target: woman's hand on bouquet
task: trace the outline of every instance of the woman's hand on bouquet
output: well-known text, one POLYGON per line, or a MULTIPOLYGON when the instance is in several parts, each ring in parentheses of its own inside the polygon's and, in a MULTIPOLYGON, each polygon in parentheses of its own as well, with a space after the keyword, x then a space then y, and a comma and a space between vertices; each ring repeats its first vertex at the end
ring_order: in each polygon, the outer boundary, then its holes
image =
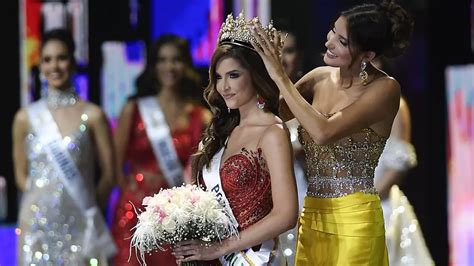
POLYGON ((179 265, 181 262, 198 261, 207 261, 216 259, 226 254, 222 244, 218 242, 206 242, 199 240, 189 240, 178 243, 174 246, 173 250, 173 254, 176 258, 179 265))

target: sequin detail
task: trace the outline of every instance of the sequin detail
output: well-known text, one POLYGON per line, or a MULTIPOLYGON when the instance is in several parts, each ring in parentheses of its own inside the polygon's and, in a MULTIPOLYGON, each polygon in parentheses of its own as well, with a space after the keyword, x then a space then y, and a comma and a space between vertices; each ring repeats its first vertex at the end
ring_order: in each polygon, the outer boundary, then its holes
POLYGON ((71 87, 72 88, 70 88, 66 90, 60 90, 52 88, 48 88, 45 99, 48 107, 52 109, 57 109, 61 107, 66 107, 75 105, 78 101, 79 100, 79 96, 75 93, 75 89, 71 87))
POLYGON ((356 192, 360 192, 372 194, 376 194, 377 192, 374 186, 374 172, 381 154, 385 146, 387 138, 379 135, 369 128, 364 129, 359 132, 335 142, 327 145, 317 145, 303 127, 299 126, 298 130, 300 143, 302 144, 306 155, 307 167, 307 173, 309 180, 308 195, 320 198, 333 198, 345 196, 356 192))
MULTIPOLYGON (((86 220, 65 187, 60 177, 52 165, 51 160, 40 141, 40 137, 31 132, 27 136, 25 140, 26 152, 28 156, 28 168, 27 191, 23 194, 19 217, 19 228, 17 232, 19 239, 19 250, 18 265, 84 265, 84 261, 92 258, 88 258, 82 254, 84 238, 84 234, 87 225, 86 220)), ((63 137, 63 142, 80 171, 86 186, 82 189, 90 191, 94 196, 94 155, 86 121, 83 118, 78 130, 67 136, 63 137)), ((84 113, 81 117, 87 117, 84 113)))
POLYGON ((240 226, 240 230, 244 230, 264 217, 271 211, 273 204, 271 194, 271 181, 266 162, 262 155, 262 151, 260 148, 256 151, 252 151, 242 148, 240 152, 228 158, 222 165, 220 172, 223 189, 235 216, 240 226))

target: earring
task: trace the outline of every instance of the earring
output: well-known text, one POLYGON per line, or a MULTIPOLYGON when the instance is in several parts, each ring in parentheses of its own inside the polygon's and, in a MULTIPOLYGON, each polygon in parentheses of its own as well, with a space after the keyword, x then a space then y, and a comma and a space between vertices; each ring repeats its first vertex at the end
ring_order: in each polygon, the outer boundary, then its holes
POLYGON ((364 86, 367 85, 368 81, 367 83, 368 78, 368 74, 365 70, 367 66, 367 62, 366 61, 362 61, 361 64, 361 72, 359 73, 359 77, 362 81, 362 83, 364 86))
POLYGON ((265 101, 263 97, 262 97, 257 94, 257 107, 262 110, 263 108, 264 110, 265 105, 265 101))
POLYGON ((230 114, 231 110, 230 108, 227 108, 228 114, 230 114))

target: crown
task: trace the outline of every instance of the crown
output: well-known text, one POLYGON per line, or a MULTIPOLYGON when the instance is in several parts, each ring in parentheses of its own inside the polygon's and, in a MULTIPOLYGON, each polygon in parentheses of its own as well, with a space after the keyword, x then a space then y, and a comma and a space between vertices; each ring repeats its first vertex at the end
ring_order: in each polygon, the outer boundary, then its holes
MULTIPOLYGON (((255 51, 255 48, 252 46, 251 41, 257 43, 255 38, 252 34, 249 28, 249 25, 256 21, 257 27, 260 27, 271 42, 274 43, 275 39, 273 34, 276 30, 273 26, 272 20, 265 28, 259 21, 258 17, 254 17, 252 20, 246 21, 242 12, 241 12, 234 21, 232 14, 228 15, 225 22, 222 25, 220 30, 218 44, 220 45, 225 44, 229 44, 241 46, 255 51)), ((285 40, 281 39, 277 46, 280 52, 285 40)))

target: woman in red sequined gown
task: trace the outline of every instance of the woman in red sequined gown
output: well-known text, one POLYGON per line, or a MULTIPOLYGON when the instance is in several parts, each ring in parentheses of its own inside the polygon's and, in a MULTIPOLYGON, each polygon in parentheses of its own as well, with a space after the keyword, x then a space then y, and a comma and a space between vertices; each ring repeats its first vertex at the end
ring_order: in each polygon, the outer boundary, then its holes
MULTIPOLYGON (((193 176, 209 188, 215 191, 212 179, 219 182, 239 227, 239 237, 231 237, 219 242, 205 245, 201 242, 196 240, 182 242, 173 250, 178 262, 197 261, 210 261, 218 258, 223 265, 275 265, 275 254, 278 250, 278 235, 295 226, 297 215, 297 201, 295 179, 293 171, 292 151, 288 130, 277 115, 279 106, 279 94, 276 86, 267 73, 261 60, 250 43, 237 37, 226 39, 222 37, 237 33, 233 31, 221 35, 210 66, 210 83, 205 90, 205 97, 215 115, 205 133, 200 150, 193 158, 193 176), (208 166, 216 171, 209 175, 203 173, 208 166), (221 162, 215 162, 216 157, 221 162)), ((221 31, 225 31, 225 25, 232 22, 227 20, 221 31)), ((244 27, 235 30, 249 30, 244 27)))
MULTIPOLYGON (((145 120, 138 103, 145 96, 151 95, 160 105, 169 129, 173 144, 180 163, 185 170, 191 156, 196 150, 203 130, 210 116, 209 111, 196 103, 201 100, 194 96, 199 94, 199 87, 193 84, 188 73, 192 73, 192 65, 191 58, 186 41, 174 35, 164 35, 153 44, 148 55, 147 65, 143 73, 137 80, 138 93, 128 101, 122 111, 115 136, 117 163, 121 168, 117 172, 122 174, 119 180, 121 188, 121 194, 116 207, 112 232, 118 247, 118 253, 114 260, 114 266, 127 265, 139 265, 138 261, 134 255, 130 256, 130 239, 133 232, 132 228, 138 223, 133 206, 143 209, 141 204, 144 197, 158 193, 160 189, 170 187, 162 172, 148 136, 145 120)), ((159 251, 146 256, 146 262, 150 265, 175 265, 175 258, 168 251, 159 251)))

